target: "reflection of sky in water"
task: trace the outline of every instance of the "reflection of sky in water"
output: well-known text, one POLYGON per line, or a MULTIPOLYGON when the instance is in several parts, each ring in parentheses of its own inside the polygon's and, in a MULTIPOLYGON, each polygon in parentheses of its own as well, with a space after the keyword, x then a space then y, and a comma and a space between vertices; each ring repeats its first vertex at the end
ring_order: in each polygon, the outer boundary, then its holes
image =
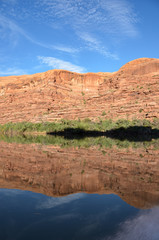
POLYGON ((159 222, 159 207, 151 210, 140 210, 133 207, 124 202, 121 198, 114 194, 106 195, 79 193, 57 198, 49 197, 44 195, 26 191, 0 189, 0 239, 7 240, 16 240, 21 239, 25 240, 32 239, 36 240, 49 239, 54 239, 58 240, 65 239, 70 239, 112 240, 133 240, 131 239, 140 240, 158 240, 159 238, 158 230, 159 222))
POLYGON ((157 207, 155 208, 140 214, 138 216, 131 220, 128 220, 121 225, 121 228, 115 237, 110 237, 109 240, 153 240, 159 240, 159 207, 157 207))
POLYGON ((62 197, 52 198, 48 198, 44 201, 43 201, 38 204, 37 205, 37 209, 47 209, 51 208, 64 204, 69 203, 75 200, 77 200, 83 198, 85 194, 81 193, 77 193, 77 194, 70 195, 62 197))

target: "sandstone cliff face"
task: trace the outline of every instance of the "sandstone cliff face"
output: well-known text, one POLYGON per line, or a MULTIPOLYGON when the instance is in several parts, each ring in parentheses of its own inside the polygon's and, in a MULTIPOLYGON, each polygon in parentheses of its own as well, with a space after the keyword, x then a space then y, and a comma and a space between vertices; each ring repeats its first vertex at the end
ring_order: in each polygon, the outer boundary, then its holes
POLYGON ((117 119, 124 118, 128 119, 141 118, 139 119, 146 118, 151 119, 159 117, 159 59, 141 58, 128 63, 114 73, 94 73, 80 74, 62 70, 51 70, 47 72, 23 76, 0 77, 0 122, 1 124, 12 121, 12 122, 29 121, 33 122, 52 121, 63 118, 71 119, 88 118, 95 120, 99 117, 117 119), (102 114, 104 112, 107 114, 102 114))
POLYGON ((0 188, 14 188, 42 193, 51 196, 61 196, 78 192, 83 192, 104 194, 113 193, 117 194, 128 203, 136 207, 143 208, 147 208, 159 204, 159 160, 158 162, 159 150, 156 151, 151 148, 147 149, 107 149, 104 151, 99 150, 98 147, 92 147, 88 149, 80 148, 81 149, 71 148, 63 149, 57 146, 44 146, 36 144, 29 144, 31 145, 0 142, 0 188))

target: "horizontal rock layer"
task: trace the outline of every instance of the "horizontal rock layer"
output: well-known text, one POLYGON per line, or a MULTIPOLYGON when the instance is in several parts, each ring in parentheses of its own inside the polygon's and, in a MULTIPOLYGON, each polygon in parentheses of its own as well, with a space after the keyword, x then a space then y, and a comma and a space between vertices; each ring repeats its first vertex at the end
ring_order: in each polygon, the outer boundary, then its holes
POLYGON ((151 120, 159 117, 159 59, 141 58, 128 63, 119 69, 119 71, 112 73, 94 73, 80 74, 62 70, 51 70, 47 72, 31 75, 4 77, 0 77, 0 123, 28 121, 33 122, 52 121, 64 118, 68 119, 89 118, 95 120, 99 118, 106 118, 117 119, 124 118, 129 119, 146 118, 151 120))
POLYGON ((83 192, 104 194, 113 193, 117 194, 129 204, 139 208, 148 208, 159 204, 159 163, 158 159, 159 151, 150 147, 146 149, 116 149, 116 148, 101 150, 97 147, 92 147, 88 149, 82 148, 67 148, 63 149, 58 146, 31 144, 21 144, 0 142, 0 188, 13 188, 32 191, 45 194, 49 196, 61 196, 78 192, 83 192))

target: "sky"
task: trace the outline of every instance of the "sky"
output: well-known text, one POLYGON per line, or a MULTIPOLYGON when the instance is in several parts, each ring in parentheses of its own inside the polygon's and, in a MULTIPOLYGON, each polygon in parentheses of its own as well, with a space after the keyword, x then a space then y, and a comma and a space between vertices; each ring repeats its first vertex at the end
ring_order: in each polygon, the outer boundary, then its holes
POLYGON ((63 69, 75 72, 83 73, 90 72, 113 72, 118 70, 121 66, 130 61, 141 57, 159 58, 159 0, 77 0, 0 0, 0 76, 31 74, 45 71, 53 69, 63 69))

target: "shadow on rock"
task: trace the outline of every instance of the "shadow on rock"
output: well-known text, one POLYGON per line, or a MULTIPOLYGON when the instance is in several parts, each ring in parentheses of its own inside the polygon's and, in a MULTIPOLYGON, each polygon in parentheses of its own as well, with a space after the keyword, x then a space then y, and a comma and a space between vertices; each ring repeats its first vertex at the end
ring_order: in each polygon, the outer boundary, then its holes
POLYGON ((106 132, 101 131, 87 130, 89 131, 79 128, 65 128, 63 131, 49 132, 46 134, 56 136, 61 136, 67 139, 73 140, 74 139, 82 139, 88 137, 99 137, 103 136, 104 137, 108 137, 113 139, 117 139, 121 141, 127 140, 130 141, 137 142, 152 141, 152 139, 158 139, 159 137, 159 130, 157 129, 152 129, 151 127, 137 126, 132 126, 134 127, 130 127, 126 128, 122 127, 115 129, 104 131, 106 132))

